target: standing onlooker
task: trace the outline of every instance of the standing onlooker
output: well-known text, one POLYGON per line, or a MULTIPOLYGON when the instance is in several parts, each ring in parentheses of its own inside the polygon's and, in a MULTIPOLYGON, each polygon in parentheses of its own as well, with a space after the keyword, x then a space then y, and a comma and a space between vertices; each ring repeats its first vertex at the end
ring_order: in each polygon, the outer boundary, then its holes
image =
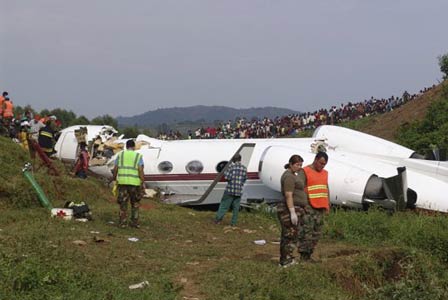
POLYGON ((20 131, 18 135, 18 138, 20 142, 20 145, 27 151, 29 151, 29 130, 30 126, 28 121, 22 121, 20 125, 21 126, 20 131))
POLYGON ((39 146, 41 147, 43 151, 47 156, 48 158, 55 153, 54 146, 56 142, 56 137, 55 126, 54 122, 56 118, 50 117, 46 122, 44 127, 40 129, 38 139, 39 146))
POLYGON ((127 206, 129 201, 131 205, 131 221, 129 225, 132 227, 139 228, 139 208, 144 186, 144 175, 143 170, 144 166, 143 162, 143 158, 141 154, 134 151, 135 149, 135 142, 129 139, 126 143, 126 150, 122 151, 117 157, 113 173, 113 180, 116 180, 118 185, 118 204, 120 205, 119 220, 119 226, 124 228, 127 224, 127 206))
POLYGON ((14 116, 14 106, 12 102, 8 97, 4 97, 3 108, 3 121, 6 127, 7 126, 11 123, 11 121, 14 116))
POLYGON ((302 259, 306 260, 310 260, 313 252, 317 244, 320 237, 323 224, 323 217, 324 213, 329 211, 329 200, 328 177, 328 172, 324 168, 328 161, 328 155, 324 152, 318 152, 312 164, 303 168, 306 178, 305 190, 307 194, 309 203, 311 205, 305 207, 303 218, 303 225, 299 230, 299 249, 302 259))
POLYGON ((40 116, 36 114, 32 120, 30 122, 29 120, 30 128, 30 138, 36 141, 38 140, 39 132, 41 128, 45 127, 45 125, 44 123, 40 121, 40 116))
POLYGON ((241 162, 241 154, 235 154, 232 159, 232 163, 224 174, 225 178, 228 182, 223 196, 221 200, 220 205, 215 218, 215 223, 219 224, 230 207, 232 207, 232 213, 231 226, 235 226, 237 222, 243 186, 247 179, 247 169, 241 162))
POLYGON ((302 216, 304 208, 308 203, 306 194, 304 190, 305 186, 305 176, 301 168, 302 167, 303 159, 300 155, 292 155, 289 160, 288 164, 283 167, 286 169, 281 178, 281 190, 285 200, 277 205, 277 210, 278 216, 281 226, 280 257, 280 266, 288 266, 296 263, 293 256, 294 250, 298 248, 298 232, 300 224, 298 214, 302 216))
POLYGON ((85 142, 80 142, 79 144, 80 152, 77 159, 75 163, 74 172, 76 176, 80 178, 85 179, 87 178, 87 169, 88 171, 90 157, 88 152, 86 148, 87 146, 85 142))
POLYGON ((0 118, 3 118, 3 108, 6 97, 7 99, 8 93, 9 92, 4 91, 0 97, 0 118))

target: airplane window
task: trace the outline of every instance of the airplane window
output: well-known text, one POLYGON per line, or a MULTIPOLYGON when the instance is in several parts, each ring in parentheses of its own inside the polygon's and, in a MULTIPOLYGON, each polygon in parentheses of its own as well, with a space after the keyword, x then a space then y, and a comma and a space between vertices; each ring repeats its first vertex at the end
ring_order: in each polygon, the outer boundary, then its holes
POLYGON ((190 174, 198 174, 202 172, 204 167, 203 168, 203 164, 200 161, 196 160, 192 160, 194 161, 190 161, 186 166, 186 171, 190 174))
POLYGON ((218 173, 222 171, 222 170, 228 162, 229 161, 222 161, 218 163, 216 167, 216 170, 218 173))
POLYGON ((171 172, 173 168, 173 164, 171 162, 167 161, 161 161, 158 166, 158 170, 162 173, 167 173, 171 172))

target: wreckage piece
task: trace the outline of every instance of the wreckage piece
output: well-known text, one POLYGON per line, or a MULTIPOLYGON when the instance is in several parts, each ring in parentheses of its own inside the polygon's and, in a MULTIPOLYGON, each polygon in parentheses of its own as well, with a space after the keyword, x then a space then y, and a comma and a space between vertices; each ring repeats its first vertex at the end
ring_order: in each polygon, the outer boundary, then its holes
POLYGON ((26 163, 23 169, 22 170, 23 174, 25 177, 30 183, 36 192, 38 196, 38 198, 42 206, 50 210, 53 208, 53 207, 49 200, 46 196, 39 184, 36 181, 32 173, 32 167, 31 163, 26 163))
MULTIPOLYGON (((122 136, 118 136, 118 131, 112 127, 107 125, 88 125, 82 126, 78 125, 76 126, 72 126, 61 130, 60 137, 55 145, 56 157, 65 162, 73 162, 79 154, 79 143, 85 142, 91 158, 90 161, 90 166, 92 167, 105 165, 110 159, 112 157, 123 150, 125 146, 126 139, 122 139, 122 136)), ((149 143, 145 141, 136 141, 136 150, 149 145, 149 143)))
MULTIPOLYGON (((292 154, 300 154, 304 159, 304 165, 311 164, 316 151, 326 151, 330 157, 326 168, 329 173, 330 200, 332 204, 355 208, 366 208, 374 203, 392 210, 415 206, 424 209, 448 212, 448 202, 441 191, 448 191, 448 163, 416 159, 413 150, 376 137, 349 129, 335 126, 320 126, 315 132, 312 138, 231 139, 221 140, 216 139, 163 141, 142 135, 137 136, 136 142, 147 142, 137 151, 143 155, 145 180, 146 187, 159 190, 167 202, 194 205, 216 204, 220 202, 226 185, 222 172, 234 154, 241 151, 242 163, 248 168, 248 179, 243 189, 242 204, 263 201, 270 203, 281 201, 280 180, 284 165, 292 154), (400 174, 401 174, 394 184, 392 178, 400 174), (397 168, 406 168, 404 172, 397 172, 397 168)), ((102 176, 111 178, 116 154, 101 165, 91 165, 90 170, 102 176)), ((61 154, 75 152, 67 149, 74 146, 63 141, 58 145, 61 154)), ((100 130, 92 125, 92 131, 97 133, 87 140, 93 140, 100 130)), ((113 143, 124 143, 125 140, 118 139, 113 143)), ((87 126, 89 137, 91 128, 87 126)), ((71 160, 77 158, 72 154, 71 160)))

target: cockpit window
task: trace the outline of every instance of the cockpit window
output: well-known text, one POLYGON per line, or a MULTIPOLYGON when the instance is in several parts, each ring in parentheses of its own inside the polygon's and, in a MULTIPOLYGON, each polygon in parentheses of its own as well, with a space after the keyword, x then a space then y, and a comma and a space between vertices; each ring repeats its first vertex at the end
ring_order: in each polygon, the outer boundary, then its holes
POLYGON ((194 161, 190 161, 186 166, 186 171, 190 174, 200 174, 203 170, 204 169, 203 165, 200 161, 196 160, 192 160, 194 161))
POLYGON ((173 164, 171 162, 167 161, 163 161, 158 164, 158 170, 162 173, 169 173, 171 172, 173 168, 173 164))

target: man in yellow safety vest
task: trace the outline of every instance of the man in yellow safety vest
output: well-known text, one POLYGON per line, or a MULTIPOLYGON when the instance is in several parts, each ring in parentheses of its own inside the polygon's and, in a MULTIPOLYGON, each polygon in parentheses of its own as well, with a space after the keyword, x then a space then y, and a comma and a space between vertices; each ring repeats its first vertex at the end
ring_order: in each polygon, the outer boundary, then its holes
POLYGON ((113 180, 116 180, 118 187, 118 194, 117 201, 120 207, 119 216, 119 227, 127 227, 127 211, 128 201, 131 205, 131 217, 129 225, 132 227, 139 228, 139 211, 140 201, 142 197, 144 186, 144 175, 143 171, 144 167, 143 160, 143 156, 139 153, 135 152, 135 142, 129 139, 126 143, 126 150, 122 151, 117 157, 113 173, 113 180))

